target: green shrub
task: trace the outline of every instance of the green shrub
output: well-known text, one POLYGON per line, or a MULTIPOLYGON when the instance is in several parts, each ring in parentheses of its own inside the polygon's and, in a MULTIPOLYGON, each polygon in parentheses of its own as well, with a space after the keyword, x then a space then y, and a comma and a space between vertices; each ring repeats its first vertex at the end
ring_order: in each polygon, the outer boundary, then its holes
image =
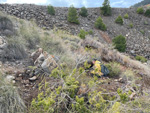
POLYGON ((138 7, 136 12, 139 14, 143 14, 144 13, 144 9, 141 7, 139 7, 139 9, 138 7))
POLYGON ((84 7, 82 7, 80 13, 81 16, 86 17, 88 16, 88 12, 86 8, 84 7))
POLYGON ((148 22, 146 21, 144 21, 144 25, 148 25, 148 22))
POLYGON ((87 32, 82 29, 81 28, 79 35, 79 36, 81 39, 85 39, 85 36, 89 33, 87 32))
POLYGON ((135 59, 144 63, 145 62, 147 62, 147 59, 145 57, 137 55, 135 58, 135 59))
POLYGON ((93 31, 91 29, 88 33, 91 35, 93 35, 93 31))
POLYGON ((48 9, 48 13, 51 15, 55 15, 55 10, 53 6, 51 5, 50 5, 46 8, 48 9))
POLYGON ((78 16, 77 15, 77 11, 74 7, 73 4, 69 9, 68 15, 68 19, 67 17, 68 22, 72 23, 79 24, 78 16))
POLYGON ((107 67, 109 71, 109 76, 112 77, 118 77, 119 76, 121 72, 120 68, 120 64, 119 64, 115 62, 111 62, 107 64, 104 65, 107 67))
POLYGON ((129 26, 131 28, 133 28, 133 23, 130 23, 129 26))
POLYGON ((124 16, 125 19, 128 19, 129 17, 130 16, 126 13, 124 16))
POLYGON ((102 18, 100 17, 96 20, 95 25, 95 27, 98 29, 105 31, 107 30, 106 26, 103 22, 102 18))
POLYGON ((118 87, 117 92, 120 97, 120 101, 123 103, 126 103, 129 99, 129 98, 127 93, 123 93, 121 89, 119 88, 118 87))
POLYGON ((116 37, 112 40, 115 47, 115 49, 116 49, 121 52, 125 52, 126 48, 126 40, 124 36, 120 35, 116 37))
POLYGON ((147 17, 150 17, 150 9, 147 9, 145 13, 143 14, 147 17))
POLYGON ((99 8, 101 9, 101 13, 105 16, 110 16, 111 14, 111 9, 110 5, 109 0, 104 0, 103 7, 99 8))
POLYGON ((116 18, 115 23, 122 25, 123 25, 123 19, 120 15, 116 18))
POLYGON ((140 30, 140 32, 144 35, 145 35, 145 31, 144 30, 140 30))

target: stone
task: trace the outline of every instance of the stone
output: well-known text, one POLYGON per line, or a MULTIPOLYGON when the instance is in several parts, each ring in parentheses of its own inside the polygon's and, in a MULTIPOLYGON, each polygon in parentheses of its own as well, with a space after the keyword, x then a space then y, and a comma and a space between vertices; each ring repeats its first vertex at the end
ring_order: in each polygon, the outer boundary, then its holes
POLYGON ((14 80, 15 78, 15 77, 11 75, 7 75, 5 80, 8 82, 10 82, 14 80))
POLYGON ((38 78, 36 76, 34 76, 28 79, 31 81, 34 81, 38 78))

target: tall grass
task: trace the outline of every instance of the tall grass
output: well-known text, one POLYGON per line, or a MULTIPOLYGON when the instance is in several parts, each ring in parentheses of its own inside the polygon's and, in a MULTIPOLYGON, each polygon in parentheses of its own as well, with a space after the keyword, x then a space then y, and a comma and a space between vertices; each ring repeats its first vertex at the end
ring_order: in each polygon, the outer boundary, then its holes
POLYGON ((0 86, 0 113, 23 113, 25 112, 25 108, 26 108, 24 103, 22 99, 21 99, 17 90, 12 84, 7 82, 2 75, 1 73, 0 76, 0 81, 1 79, 0 86))

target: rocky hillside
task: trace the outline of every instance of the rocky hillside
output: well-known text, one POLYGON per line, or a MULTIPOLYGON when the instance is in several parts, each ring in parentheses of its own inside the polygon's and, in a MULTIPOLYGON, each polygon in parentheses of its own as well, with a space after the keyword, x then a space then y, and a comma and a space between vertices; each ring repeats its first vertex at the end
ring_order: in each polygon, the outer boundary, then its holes
POLYGON ((146 6, 146 5, 150 4, 150 1, 148 0, 144 0, 138 3, 133 6, 134 7, 146 6))
MULTIPOLYGON (((64 8, 58 7, 60 8, 55 8, 56 12, 56 15, 54 16, 49 15, 47 11, 47 7, 45 6, 40 6, 29 4, 16 5, 0 4, 0 9, 8 14, 13 15, 19 18, 30 20, 35 20, 39 27, 46 29, 52 29, 56 27, 60 29, 66 30, 72 33, 73 34, 78 34, 81 29, 83 29, 87 31, 92 30, 93 30, 95 38, 96 36, 100 42, 106 43, 110 43, 112 41, 107 41, 112 39, 116 36, 121 34, 125 36, 127 40, 127 48, 126 53, 137 55, 135 54, 141 55, 149 59, 150 55, 150 30, 149 32, 150 27, 149 22, 150 24, 150 18, 145 17, 136 13, 136 8, 123 9, 121 8, 113 8, 112 11, 112 16, 107 17, 103 17, 100 13, 100 9, 98 8, 89 8, 88 11, 89 14, 87 18, 79 16, 80 25, 76 25, 68 23, 67 20, 68 8, 64 8), (99 16, 101 16, 108 29, 107 29, 106 33, 99 30, 95 29, 94 25, 95 21, 99 16), (126 13, 129 15, 129 19, 124 19, 124 24, 121 26, 117 24, 114 22, 116 18, 120 15, 123 17, 126 13), (133 24, 133 28, 129 28, 129 24, 133 24)), ((81 10, 77 8, 78 12, 81 10)))
MULTIPOLYGON (((67 29, 73 27, 72 32, 73 33, 77 34, 80 27, 85 26, 84 28, 93 28, 94 32, 99 38, 92 36, 88 36, 84 39, 62 30, 49 28, 50 29, 43 29, 37 26, 37 25, 33 20, 29 21, 11 16, 6 13, 0 12, 0 86, 0 113, 61 113, 91 113, 95 112, 110 113, 114 112, 119 113, 139 113, 137 112, 148 113, 150 110, 150 86, 150 67, 146 64, 141 63, 125 53, 120 53, 104 42, 103 37, 110 37, 118 33, 117 32, 123 33, 123 29, 131 31, 125 36, 127 37, 131 35, 134 36, 137 30, 127 29, 127 25, 120 26, 113 23, 115 17, 116 18, 119 13, 123 15, 129 9, 113 9, 113 15, 110 17, 103 17, 104 22, 109 26, 110 26, 108 31, 104 32, 94 29, 93 24, 87 22, 93 21, 89 18, 84 18, 80 17, 80 21, 87 23, 87 24, 74 25, 69 23, 65 20, 60 20, 60 16, 57 15, 53 17, 46 13, 50 22, 53 18, 55 23, 56 19, 58 21, 54 25, 62 22, 62 26, 67 25, 67 29), (93 58, 100 60, 109 70, 109 74, 105 77, 100 77, 95 75, 91 75, 91 69, 89 65, 93 58)), ((39 26, 39 22, 44 22, 45 16, 40 15, 43 13, 36 11, 40 14, 34 17, 39 26)), ((91 18, 97 18, 99 14, 99 8, 95 14, 95 9, 87 9, 94 12, 93 16, 91 12, 91 18)), ((24 12, 22 16, 28 14, 27 9, 24 9, 20 12, 24 12)), ((21 8, 28 7, 32 7, 29 4, 21 8)), ((132 47, 133 42, 127 44, 132 47)), ((139 43, 142 39, 137 38, 139 43)), ((8 7, 15 7, 14 11, 16 7, 8 5, 8 7)), ((12 8, 10 13, 13 14, 12 8)), ((126 24, 130 19, 125 21, 126 24)), ((34 6, 38 8, 42 6, 34 6)), ((60 12, 64 11, 65 7, 60 12)), ((139 33, 139 36, 144 36, 139 33)), ((133 18, 130 14, 130 18, 133 18)), ((55 8, 59 11, 59 9, 55 8)))

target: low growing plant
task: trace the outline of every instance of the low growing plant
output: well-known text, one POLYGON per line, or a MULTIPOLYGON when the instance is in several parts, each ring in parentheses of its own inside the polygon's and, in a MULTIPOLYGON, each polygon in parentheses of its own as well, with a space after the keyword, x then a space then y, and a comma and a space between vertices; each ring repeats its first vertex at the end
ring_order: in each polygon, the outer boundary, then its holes
POLYGON ((144 9, 141 7, 139 7, 139 9, 138 7, 136 12, 139 14, 143 14, 144 13, 144 9))
POLYGON ((93 31, 91 29, 88 33, 91 35, 93 35, 93 31))
POLYGON ((133 23, 130 23, 129 26, 131 28, 133 28, 133 23))
POLYGON ((81 28, 79 35, 79 36, 81 39, 85 39, 85 36, 88 35, 88 32, 87 32, 82 29, 81 28))
POLYGON ((126 13, 124 16, 125 19, 128 19, 129 17, 130 16, 126 13))
POLYGON ((137 55, 135 58, 135 59, 144 63, 145 62, 147 62, 147 59, 145 57, 137 55))
POLYGON ((107 64, 105 64, 109 71, 109 76, 112 77, 118 77, 119 76, 121 72, 120 68, 120 64, 115 62, 111 62, 107 64))
POLYGON ((116 18, 115 23, 122 25, 123 25, 123 20, 121 16, 120 15, 116 18))
POLYGON ((144 14, 146 17, 150 17, 150 9, 147 9, 144 14))

